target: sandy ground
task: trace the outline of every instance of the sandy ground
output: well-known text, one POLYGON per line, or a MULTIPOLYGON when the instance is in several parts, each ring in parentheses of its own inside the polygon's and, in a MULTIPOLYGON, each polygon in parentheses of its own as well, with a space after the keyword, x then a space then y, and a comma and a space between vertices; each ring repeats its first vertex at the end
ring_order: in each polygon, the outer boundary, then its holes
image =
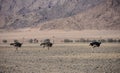
POLYGON ((88 30, 74 31, 70 31, 54 30, 50 30, 50 31, 48 30, 40 31, 36 29, 23 29, 25 30, 21 29, 22 30, 18 29, 20 30, 10 31, 1 31, 0 34, 0 41, 3 41, 1 40, 6 39, 11 42, 12 41, 15 39, 20 40, 24 41, 23 40, 23 39, 26 40, 36 38, 40 40, 42 40, 48 38, 52 40, 54 39, 56 41, 60 41, 64 39, 74 39, 72 40, 77 39, 84 38, 88 38, 93 39, 91 38, 97 39, 101 39, 112 38, 116 38, 114 39, 120 38, 120 31, 116 30, 88 30))
POLYGON ((43 48, 38 45, 40 44, 23 44, 22 48, 21 48, 17 51, 15 51, 15 48, 11 46, 7 46, 10 44, 0 44, 0 73, 120 73, 120 45, 117 43, 114 44, 104 43, 98 48, 93 48, 89 46, 88 47, 89 43, 79 43, 75 44, 54 44, 54 46, 49 50, 46 48, 43 49, 43 48))

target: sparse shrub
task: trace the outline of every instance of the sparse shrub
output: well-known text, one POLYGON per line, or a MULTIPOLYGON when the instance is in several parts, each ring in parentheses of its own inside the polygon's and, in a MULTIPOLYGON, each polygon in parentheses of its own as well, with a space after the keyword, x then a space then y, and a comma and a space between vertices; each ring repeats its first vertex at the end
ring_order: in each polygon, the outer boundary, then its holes
POLYGON ((106 42, 110 42, 110 43, 114 42, 118 42, 118 40, 110 38, 106 40, 108 41, 106 42))
POLYGON ((120 43, 120 39, 118 39, 118 43, 120 43))
POLYGON ((34 43, 38 43, 38 41, 35 37, 34 42, 34 43))
POLYGON ((83 37, 82 39, 81 37, 80 42, 86 42, 86 41, 83 37))
POLYGON ((81 42, 92 42, 99 41, 104 43, 107 42, 111 43, 114 42, 114 43, 117 42, 119 43, 120 41, 120 39, 115 39, 111 38, 107 39, 103 39, 95 40, 96 39, 93 40, 81 38, 80 40, 75 40, 76 43, 81 42))
POLYGON ((81 41, 79 40, 75 40, 76 43, 79 43, 81 41))
POLYGON ((117 42, 117 39, 113 39, 113 42, 117 42))
POLYGON ((81 42, 91 42, 93 40, 81 38, 80 40, 75 40, 75 42, 78 42, 76 43, 81 42))
POLYGON ((18 42, 19 41, 15 39, 14 42, 18 42))
POLYGON ((98 40, 91 40, 92 42, 96 42, 98 40))
POLYGON ((64 43, 74 42, 73 41, 73 40, 68 39, 64 39, 64 43))
POLYGON ((38 41, 35 37, 35 39, 29 39, 28 42, 31 43, 38 43, 38 41))
POLYGON ((1 41, 4 43, 7 43, 7 40, 5 39, 1 41))
POLYGON ((99 40, 102 42, 106 42, 106 40, 104 39, 99 40))
POLYGON ((115 41, 111 38, 107 39, 107 42, 111 42, 115 41))
POLYGON ((86 42, 92 42, 92 40, 88 39, 87 38, 86 42))
POLYGON ((29 43, 33 43, 33 39, 29 39, 28 41, 29 43))
POLYGON ((46 39, 42 42, 50 42, 50 39, 46 39))

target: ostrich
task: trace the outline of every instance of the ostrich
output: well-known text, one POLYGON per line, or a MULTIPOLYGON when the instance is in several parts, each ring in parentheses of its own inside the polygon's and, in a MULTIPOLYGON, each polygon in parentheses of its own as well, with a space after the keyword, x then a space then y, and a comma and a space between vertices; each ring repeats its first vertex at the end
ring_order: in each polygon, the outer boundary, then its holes
POLYGON ((93 46, 93 48, 98 47, 101 45, 101 42, 93 41, 95 42, 91 42, 89 45, 89 46, 93 46))
POLYGON ((47 40, 43 40, 45 41, 43 42, 39 45, 44 47, 42 48, 48 47, 48 51, 50 46, 51 48, 53 44, 54 43, 51 43, 49 39, 45 39, 47 40))
POLYGON ((15 43, 10 43, 10 45, 14 45, 12 46, 16 47, 16 50, 19 50, 17 49, 21 47, 23 43, 17 42, 13 42, 15 43))

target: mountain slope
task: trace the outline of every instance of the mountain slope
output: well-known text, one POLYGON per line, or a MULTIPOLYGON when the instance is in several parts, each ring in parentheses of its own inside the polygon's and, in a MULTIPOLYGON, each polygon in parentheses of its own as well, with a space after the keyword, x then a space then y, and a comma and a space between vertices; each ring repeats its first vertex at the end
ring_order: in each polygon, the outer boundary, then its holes
POLYGON ((77 15, 75 14, 80 13, 92 8, 99 4, 103 3, 105 1, 103 0, 0 0, 0 26, 1 28, 5 28, 10 29, 10 28, 15 29, 27 27, 30 27, 35 26, 41 23, 51 20, 61 18, 68 17, 73 15, 77 15))
POLYGON ((67 18, 63 18, 55 20, 48 22, 45 23, 40 25, 39 28, 40 26, 40 30, 45 30, 45 29, 49 30, 53 29, 68 30, 76 30, 91 29, 98 29, 96 30, 103 29, 118 30, 120 30, 120 1, 118 0, 107 0, 106 2, 94 7, 94 8, 88 10, 83 12, 83 13, 78 14, 67 18))

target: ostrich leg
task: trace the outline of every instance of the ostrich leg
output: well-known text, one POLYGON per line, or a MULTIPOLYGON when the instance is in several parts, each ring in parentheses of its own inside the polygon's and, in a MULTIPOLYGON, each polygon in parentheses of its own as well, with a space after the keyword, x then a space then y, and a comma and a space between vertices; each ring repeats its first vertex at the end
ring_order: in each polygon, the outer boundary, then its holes
POLYGON ((48 49, 49 51, 49 47, 48 45, 48 49))

